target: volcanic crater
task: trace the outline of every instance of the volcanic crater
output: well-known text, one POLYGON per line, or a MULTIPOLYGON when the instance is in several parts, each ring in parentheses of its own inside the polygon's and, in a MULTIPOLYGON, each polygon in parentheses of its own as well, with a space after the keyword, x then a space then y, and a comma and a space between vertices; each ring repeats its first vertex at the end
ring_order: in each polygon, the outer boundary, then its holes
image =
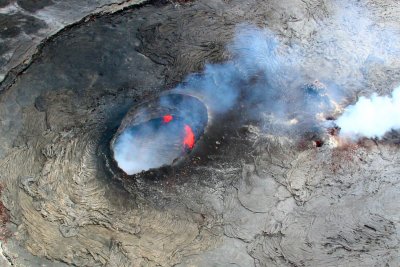
MULTIPOLYGON (((397 20, 400 10, 395 1, 362 1, 352 4, 342 1, 218 1, 200 0, 196 1, 152 1, 138 4, 129 1, 117 7, 130 6, 116 12, 91 15, 44 40, 31 60, 27 59, 4 79, 0 96, 0 174, 2 203, 8 210, 6 226, 15 234, 0 246, 6 262, 18 265, 26 260, 32 266, 51 263, 55 266, 281 266, 399 266, 399 258, 399 149, 393 132, 379 142, 367 138, 358 143, 330 145, 329 138, 339 136, 332 119, 361 95, 387 92, 400 78, 400 62, 392 50, 381 54, 374 40, 395 39, 396 34, 386 35, 386 28, 398 30, 397 20), (140 154, 147 166, 128 170, 120 164, 118 147, 125 133, 131 134, 129 141, 141 144, 128 149, 128 156, 140 154), (191 87, 194 80, 200 87, 191 87)), ((22 12, 11 3, 10 12, 22 12)), ((46 4, 37 9, 52 8, 46 4)))

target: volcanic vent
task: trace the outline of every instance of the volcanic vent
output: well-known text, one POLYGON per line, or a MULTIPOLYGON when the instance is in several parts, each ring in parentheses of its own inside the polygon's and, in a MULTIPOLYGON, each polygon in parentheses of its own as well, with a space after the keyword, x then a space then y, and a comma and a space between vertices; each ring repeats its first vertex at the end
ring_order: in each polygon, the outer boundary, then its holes
POLYGON ((173 165, 178 162, 191 152, 194 148, 195 144, 203 134, 208 122, 208 114, 207 109, 203 103, 195 97, 177 93, 164 95, 133 108, 125 117, 111 142, 111 149, 114 158, 119 168, 129 175, 133 175, 140 172, 162 167, 166 165, 173 165))

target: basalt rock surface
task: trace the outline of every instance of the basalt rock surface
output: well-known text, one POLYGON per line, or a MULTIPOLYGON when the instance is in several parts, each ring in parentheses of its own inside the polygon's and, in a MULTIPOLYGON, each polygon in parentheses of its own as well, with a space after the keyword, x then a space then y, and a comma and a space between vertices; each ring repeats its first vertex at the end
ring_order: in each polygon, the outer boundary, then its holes
MULTIPOLYGON (((69 1, 51 0, 0 0, 0 81, 5 80, 6 83, 12 83, 16 76, 31 63, 32 59, 40 48, 39 46, 54 34, 82 20, 90 19, 90 17, 106 13, 113 13, 126 7, 135 4, 143 2, 139 0, 92 0, 83 2, 78 0, 69 1)), ((0 90, 4 88, 5 84, 0 87, 0 90)))
MULTIPOLYGON (((164 172, 161 178, 152 179, 147 176, 133 180, 121 177, 110 158, 109 143, 125 115, 131 108, 173 87, 191 73, 201 71, 206 63, 219 63, 229 59, 225 47, 233 38, 236 24, 248 23, 271 29, 285 46, 301 46, 305 53, 301 63, 305 75, 311 80, 328 78, 346 90, 343 103, 352 102, 358 95, 389 92, 400 74, 400 59, 387 54, 384 62, 371 60, 368 43, 358 42, 357 35, 338 27, 337 10, 347 6, 343 3, 325 0, 265 1, 201 1, 157 2, 132 7, 120 12, 92 17, 62 31, 43 43, 32 61, 3 83, 3 90, 0 95, 0 180, 4 187, 2 201, 9 211, 14 234, 9 243, 2 243, 4 260, 19 266, 25 265, 18 257, 26 257, 12 244, 19 244, 36 256, 76 266, 398 266, 400 262, 399 149, 398 134, 394 133, 382 141, 364 140, 356 144, 335 148, 324 146, 300 146, 297 134, 278 134, 279 123, 266 119, 263 125, 247 121, 233 129, 223 125, 212 136, 213 146, 182 170, 164 172)), ((396 23, 400 10, 395 1, 370 1, 357 3, 370 10, 372 22, 380 27, 399 27, 396 23)), ((13 19, 24 22, 11 24, 9 30, 0 33, 1 37, 13 38, 23 33, 40 32, 41 23, 14 15, 13 19)), ((38 7, 21 0, 19 6, 28 12, 36 12, 43 5, 59 3, 55 1, 41 1, 38 7)), ((28 266, 39 264, 36 257, 28 266)), ((16 62, 26 59, 22 54, 16 62)))

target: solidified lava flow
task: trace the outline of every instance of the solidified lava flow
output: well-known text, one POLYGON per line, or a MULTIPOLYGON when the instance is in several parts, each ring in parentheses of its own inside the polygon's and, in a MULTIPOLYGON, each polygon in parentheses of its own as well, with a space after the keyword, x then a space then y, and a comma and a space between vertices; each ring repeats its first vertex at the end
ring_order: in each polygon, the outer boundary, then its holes
POLYGON ((101 1, 47 1, 51 6, 29 13, 26 0, 0 0, 0 80, 3 74, 1 67, 11 61, 23 61, 0 86, 0 184, 5 187, 0 193, 0 239, 10 237, 3 226, 11 227, 11 242, 1 242, 0 267, 5 259, 16 266, 104 266, 331 266, 399 266, 400 223, 399 218, 400 185, 398 177, 400 171, 399 132, 389 133, 391 142, 368 140, 342 145, 338 128, 330 128, 338 116, 336 102, 342 107, 357 100, 358 96, 387 95, 400 79, 400 53, 390 53, 400 45, 397 20, 400 8, 396 1, 314 1, 210 1, 148 1, 133 8, 125 6, 141 1, 106 0, 101 1), (65 17, 81 17, 64 10, 76 2, 81 13, 92 2, 98 2, 108 10, 125 9, 111 14, 97 13, 59 31, 52 26, 69 24, 65 17), (41 44, 31 61, 21 57, 27 48, 33 53, 36 49, 24 41, 38 42, 46 31, 58 33, 41 44), (393 24, 395 31, 384 31, 393 24), (31 252, 36 258, 24 259, 31 252), (47 257, 51 262, 37 262, 47 257), (13 42, 16 37, 25 43, 13 42))

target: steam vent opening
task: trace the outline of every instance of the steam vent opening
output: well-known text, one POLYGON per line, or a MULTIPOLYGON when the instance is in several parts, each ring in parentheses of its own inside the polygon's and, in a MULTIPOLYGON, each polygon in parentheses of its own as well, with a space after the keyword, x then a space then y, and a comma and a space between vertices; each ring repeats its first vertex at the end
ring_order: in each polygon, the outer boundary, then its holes
POLYGON ((120 169, 129 175, 133 175, 145 171, 171 165, 185 157, 194 149, 196 142, 200 139, 204 132, 208 121, 208 116, 207 109, 201 101, 194 97, 188 95, 178 94, 168 94, 133 108, 125 117, 111 142, 111 147, 114 159, 120 169))

